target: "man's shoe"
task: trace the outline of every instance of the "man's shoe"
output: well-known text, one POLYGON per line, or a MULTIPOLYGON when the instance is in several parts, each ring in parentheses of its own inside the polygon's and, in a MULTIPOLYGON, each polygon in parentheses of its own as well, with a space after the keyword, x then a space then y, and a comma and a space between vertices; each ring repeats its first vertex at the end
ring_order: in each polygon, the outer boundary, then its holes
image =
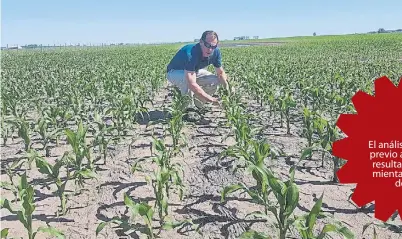
POLYGON ((200 114, 196 112, 188 112, 183 115, 183 120, 185 121, 192 122, 196 122, 201 120, 202 118, 200 114))
POLYGON ((198 111, 197 107, 187 107, 184 111, 185 114, 191 112, 199 113, 199 109, 198 111))
POLYGON ((198 108, 197 106, 197 112, 202 115, 204 115, 209 112, 211 112, 211 107, 207 106, 205 106, 198 108))

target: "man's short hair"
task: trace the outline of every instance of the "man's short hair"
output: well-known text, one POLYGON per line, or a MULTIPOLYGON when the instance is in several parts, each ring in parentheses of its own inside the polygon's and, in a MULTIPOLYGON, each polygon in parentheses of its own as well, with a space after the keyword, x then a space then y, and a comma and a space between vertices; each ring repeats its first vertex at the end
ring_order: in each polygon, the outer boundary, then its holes
POLYGON ((213 35, 215 39, 216 38, 219 42, 219 38, 218 35, 215 31, 209 30, 205 31, 204 31, 201 37, 201 40, 204 41, 205 41, 205 40, 208 34, 209 35, 213 35))

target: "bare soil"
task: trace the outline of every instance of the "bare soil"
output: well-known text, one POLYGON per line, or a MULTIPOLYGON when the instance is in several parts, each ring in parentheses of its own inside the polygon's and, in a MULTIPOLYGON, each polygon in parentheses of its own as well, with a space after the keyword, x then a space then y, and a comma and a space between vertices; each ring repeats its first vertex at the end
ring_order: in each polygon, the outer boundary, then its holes
MULTIPOLYGON (((176 220, 191 219, 199 226, 199 233, 187 226, 171 230, 161 230, 159 238, 236 238, 248 228, 269 234, 274 238, 278 238, 274 225, 274 216, 267 222, 262 220, 246 219, 246 214, 262 209, 243 194, 235 193, 230 195, 224 203, 220 202, 221 192, 225 186, 239 182, 252 185, 252 178, 243 171, 233 173, 230 167, 232 163, 230 158, 217 163, 220 152, 235 142, 233 138, 223 140, 229 129, 222 127, 225 122, 224 113, 217 106, 205 115, 203 122, 187 125, 184 132, 187 138, 187 146, 183 148, 183 155, 176 156, 175 160, 183 165, 186 190, 183 202, 174 194, 170 202, 170 216, 176 220)), ((46 183, 33 162, 32 169, 27 171, 31 183, 35 185, 35 195, 34 230, 40 226, 50 225, 64 232, 67 238, 107 238, 146 238, 137 230, 125 236, 119 228, 108 226, 96 237, 95 232, 99 223, 117 216, 130 215, 124 205, 123 196, 125 192, 136 202, 147 202, 153 205, 155 198, 152 188, 146 181, 141 173, 132 174, 131 167, 134 161, 144 157, 151 157, 152 131, 157 135, 162 133, 162 126, 146 127, 147 120, 140 123, 132 136, 136 139, 132 145, 130 155, 129 150, 130 139, 111 147, 106 165, 99 163, 97 167, 98 179, 89 180, 82 191, 74 196, 75 186, 72 181, 68 186, 69 199, 67 204, 69 208, 68 215, 57 217, 56 212, 59 205, 59 199, 54 193, 56 189, 55 185, 46 183)), ((306 162, 296 171, 296 180, 300 190, 300 200, 295 214, 300 215, 308 212, 324 191, 323 211, 333 215, 335 219, 347 222, 357 238, 373 238, 372 229, 362 236, 363 225, 370 222, 375 222, 373 205, 362 209, 358 208, 349 199, 355 185, 342 185, 332 182, 332 164, 327 158, 325 168, 320 168, 321 162, 317 154, 311 160, 306 162)), ((287 135, 285 126, 281 128, 278 121, 267 117, 267 111, 259 108, 257 102, 249 101, 249 109, 260 118, 260 122, 266 127, 264 134, 272 145, 287 154, 271 163, 279 177, 287 177, 290 166, 299 158, 305 142, 299 135, 300 123, 296 118, 292 123, 291 135, 287 135)), ((21 139, 16 139, 1 148, 1 157, 2 181, 8 181, 4 169, 17 158, 23 156, 24 145, 21 139)), ((19 221, 5 209, 1 209, 1 228, 10 228, 9 233, 11 237, 28 238, 25 229, 19 221)), ((166 87, 155 101, 155 106, 149 110, 152 119, 163 117, 163 105, 169 104, 171 98, 166 87)), ((402 233, 395 228, 385 229, 377 228, 378 238, 402 238, 402 233)), ((65 150, 71 150, 70 146, 63 142, 59 147, 52 149, 50 161, 62 156, 65 150)), ((2 190, 2 197, 12 199, 12 192, 2 190)), ((40 232, 35 239, 51 238, 40 232)), ((155 211, 154 226, 159 226, 155 211)), ((323 228, 320 220, 316 230, 323 228)), ((144 225, 144 221, 139 218, 137 222, 144 225)), ((392 223, 401 225, 400 219, 392 223)), ((143 165, 147 170, 152 168, 148 165, 143 165)), ((40 144, 35 144, 35 148, 40 148, 40 144)), ((296 233, 292 238, 298 238, 296 233)))

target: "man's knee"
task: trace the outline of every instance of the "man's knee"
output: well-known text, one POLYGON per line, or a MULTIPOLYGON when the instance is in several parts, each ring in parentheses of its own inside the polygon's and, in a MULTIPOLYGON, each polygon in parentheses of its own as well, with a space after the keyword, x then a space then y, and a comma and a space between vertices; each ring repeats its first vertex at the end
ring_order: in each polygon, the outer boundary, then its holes
POLYGON ((217 76, 215 74, 211 74, 209 75, 203 75, 197 78, 197 83, 201 86, 207 86, 217 85, 219 84, 219 80, 217 76))
POLYGON ((184 71, 176 70, 172 70, 174 71, 170 71, 167 75, 167 80, 174 86, 180 89, 181 93, 184 94, 188 94, 189 92, 188 86, 184 76, 184 71))

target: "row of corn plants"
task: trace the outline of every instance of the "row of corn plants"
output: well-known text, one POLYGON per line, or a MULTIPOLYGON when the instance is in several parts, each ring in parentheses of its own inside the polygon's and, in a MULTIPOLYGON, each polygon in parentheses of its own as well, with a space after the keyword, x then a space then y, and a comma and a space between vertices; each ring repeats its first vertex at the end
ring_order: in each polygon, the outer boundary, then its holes
MULTIPOLYGON (((112 49, 100 52, 88 50, 72 52, 62 50, 51 52, 23 52, 4 54, 1 75, 4 83, 1 88, 2 104, 1 132, 3 141, 2 148, 21 142, 23 146, 11 163, 2 165, 2 169, 8 176, 0 185, 4 189, 12 193, 12 198, 2 195, 2 208, 8 209, 10 213, 17 214, 27 230, 30 239, 36 235, 31 226, 35 206, 32 200, 35 191, 28 191, 16 182, 22 177, 20 172, 25 172, 24 181, 32 190, 34 186, 29 177, 31 170, 36 170, 42 176, 47 188, 54 191, 59 200, 59 209, 54 213, 57 217, 68 216, 70 198, 80 193, 88 180, 96 179, 99 163, 106 165, 110 155, 109 151, 112 146, 131 137, 130 133, 136 124, 136 121, 147 113, 147 104, 152 104, 153 99, 162 82, 159 76, 160 72, 152 70, 145 72, 138 68, 132 68, 133 57, 119 58, 120 53, 112 49), (69 147, 62 155, 55 157, 56 147, 69 147), (14 206, 23 205, 23 211, 17 211, 14 206), (29 192, 26 196, 21 195, 21 190, 29 192), (75 190, 71 194, 69 188, 74 186, 75 190), (99 59, 95 62, 88 59, 99 59)), ((57 229, 40 227, 40 231, 56 234, 57 229)), ((9 228, 4 228, 4 234, 9 234, 9 228)), ((60 231, 56 236, 63 236, 60 231)))
MULTIPOLYGON (((345 238, 354 238, 353 233, 346 227, 342 223, 335 221, 329 224, 325 224, 321 231, 317 234, 315 232, 317 220, 323 216, 321 209, 324 193, 316 202, 310 212, 305 215, 299 216, 295 216, 295 210, 299 203, 299 189, 294 180, 295 170, 297 164, 291 167, 288 179, 281 179, 276 176, 272 168, 267 165, 267 160, 271 161, 276 159, 277 153, 268 142, 265 138, 258 139, 258 131, 249 122, 253 115, 246 113, 245 107, 241 105, 241 99, 239 94, 233 93, 231 89, 221 90, 224 111, 228 120, 228 124, 231 128, 236 140, 236 144, 230 147, 221 154, 221 157, 234 157, 237 161, 234 165, 234 171, 240 168, 246 169, 245 173, 250 174, 254 180, 255 184, 249 187, 243 182, 225 187, 222 192, 222 201, 223 203, 228 195, 237 191, 241 191, 249 195, 253 202, 262 206, 263 210, 250 213, 245 218, 254 217, 271 221, 272 215, 275 220, 274 226, 279 230, 275 235, 270 235, 266 233, 248 230, 241 235, 240 238, 278 238, 282 239, 289 238, 292 227, 296 229, 298 233, 297 238, 309 239, 318 238, 324 238, 328 234, 333 232, 341 235, 345 238)), ((306 156, 305 152, 302 156, 302 159, 306 156)))
POLYGON ((136 231, 140 229, 135 222, 136 217, 143 217, 146 227, 146 234, 147 238, 156 238, 164 230, 172 229, 189 224, 197 230, 197 225, 194 225, 191 220, 185 220, 179 221, 175 220, 170 217, 169 205, 172 198, 172 190, 176 191, 180 200, 182 200, 185 188, 183 182, 183 169, 181 163, 172 161, 178 156, 183 155, 182 148, 187 146, 186 140, 182 130, 185 125, 183 119, 186 107, 190 101, 189 97, 181 94, 179 89, 173 87, 173 100, 170 107, 164 110, 168 112, 166 119, 151 121, 148 126, 156 126, 160 124, 164 125, 163 132, 163 136, 160 138, 153 136, 151 151, 153 157, 149 158, 140 158, 133 163, 131 172, 135 175, 140 172, 144 174, 146 182, 153 188, 155 199, 154 206, 144 201, 135 202, 129 195, 124 194, 124 203, 131 213, 129 221, 121 217, 115 217, 109 221, 100 223, 96 231, 97 236, 107 224, 115 224, 119 227, 123 228, 125 232, 132 230, 136 231), (159 231, 155 233, 153 223, 155 211, 159 222, 159 231), (145 165, 150 165, 146 163, 150 163, 152 170, 146 169, 145 165), (167 141, 171 141, 170 145, 167 141))
MULTIPOLYGON (((346 39, 337 37, 293 43, 289 43, 276 47, 258 47, 238 49, 224 52, 228 59, 228 70, 251 98, 256 99, 262 108, 268 107, 272 126, 276 123, 285 128, 287 134, 296 133, 306 140, 306 148, 319 155, 322 167, 324 167, 326 159, 333 165, 332 181, 337 181, 336 172, 344 164, 343 160, 332 156, 332 143, 342 135, 335 126, 336 120, 341 113, 355 113, 350 99, 357 90, 363 90, 369 93, 373 93, 372 80, 385 74, 396 83, 402 75, 402 69, 397 51, 400 46, 401 35, 394 34, 386 36, 351 36, 346 39), (291 132, 290 127, 291 123, 300 122, 299 127, 291 132)), ((305 158, 311 160, 313 155, 305 158)))
MULTIPOLYGON (((373 87, 372 80, 385 74, 397 83, 402 75, 402 66, 397 53, 391 49, 396 50, 400 45, 401 35, 390 35, 388 36, 358 36, 347 39, 336 38, 316 41, 307 41, 303 43, 288 44, 284 46, 267 48, 258 47, 239 49, 235 52, 225 52, 229 56, 228 70, 239 85, 251 99, 255 99, 263 111, 267 108, 270 117, 262 122, 270 126, 286 127, 286 134, 298 134, 306 140, 305 148, 301 149, 302 155, 301 160, 312 160, 314 152, 318 153, 323 169, 327 158, 333 165, 332 175, 333 181, 337 182, 336 172, 345 163, 342 159, 332 156, 332 144, 342 136, 335 125, 338 116, 343 113, 355 113, 354 109, 350 99, 357 90, 363 90, 369 93, 373 93, 373 87), (290 125, 297 125, 298 129, 290 130, 290 125)), ((249 137, 247 132, 253 131, 243 126, 233 128, 237 139, 240 132, 249 137)), ((239 150, 239 144, 229 150, 235 149, 239 152, 225 153, 233 156, 241 154, 244 159, 247 155, 245 149, 239 150)), ((231 124, 244 125, 247 120, 244 116, 242 120, 238 118, 231 124)), ((240 112, 229 112, 228 117, 230 123, 232 115, 244 115, 240 112)), ((386 228, 390 228, 391 221, 381 225, 386 228)), ((252 176, 258 179, 255 169, 252 176)), ((235 111, 240 107, 236 105, 235 111)))

